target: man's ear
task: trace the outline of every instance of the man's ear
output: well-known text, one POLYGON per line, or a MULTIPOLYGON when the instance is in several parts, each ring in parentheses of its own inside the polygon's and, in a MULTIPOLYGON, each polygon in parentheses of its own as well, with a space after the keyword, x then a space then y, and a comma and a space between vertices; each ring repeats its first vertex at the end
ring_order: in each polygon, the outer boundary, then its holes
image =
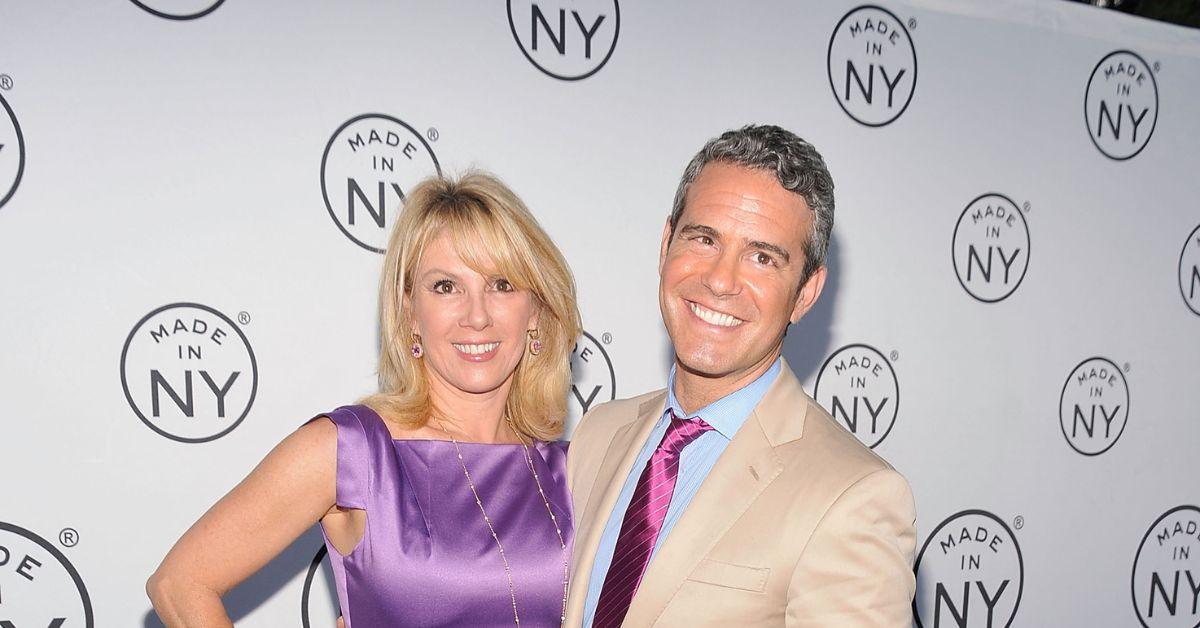
POLYGON ((826 266, 821 266, 810 276, 798 292, 790 318, 791 323, 797 323, 814 305, 822 292, 827 274, 826 266))
POLYGON ((670 241, 672 237, 672 226, 669 216, 664 226, 660 247, 660 254, 658 268, 660 276, 665 263, 666 256, 670 245, 670 241))

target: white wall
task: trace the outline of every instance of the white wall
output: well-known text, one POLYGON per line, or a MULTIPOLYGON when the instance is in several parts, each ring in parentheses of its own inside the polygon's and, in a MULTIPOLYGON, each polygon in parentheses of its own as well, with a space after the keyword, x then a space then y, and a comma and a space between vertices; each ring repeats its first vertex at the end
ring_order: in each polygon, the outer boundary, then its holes
MULTIPOLYGON (((785 355, 825 406, 860 407, 856 433, 909 477, 917 496, 922 553, 916 606, 923 626, 986 626, 988 595, 996 626, 1179 626, 1200 622, 1188 578, 1200 579, 1194 461, 1200 441, 1200 224, 1197 140, 1200 136, 1200 33, 1063 2, 886 2, 887 13, 846 2, 621 2, 538 0, 552 26, 566 9, 563 55, 544 29, 532 50, 530 0, 499 3, 152 0, 77 0, 57 3, 6 2, 0 14, 0 159, 0 529, 0 618, 23 628, 66 618, 65 626, 105 626, 155 625, 142 582, 184 529, 302 420, 369 393, 374 381, 376 287, 383 230, 360 203, 349 226, 346 179, 352 176, 371 200, 385 181, 385 227, 396 212, 396 193, 425 175, 479 167, 497 172, 523 196, 565 252, 576 274, 586 329, 575 377, 583 399, 634 395, 663 385, 670 353, 656 307, 656 247, 680 172, 707 138, 750 121, 781 124, 813 142, 826 157, 837 184, 837 214, 827 290, 816 310, 790 332, 785 355), (154 416, 151 372, 179 390, 191 369, 195 396, 189 419, 159 386, 159 416, 154 416), (845 100, 847 58, 867 85, 873 63, 895 84, 891 107, 877 69, 870 106, 855 82, 845 100), (1090 421, 1094 401, 1113 422, 1090 435, 1073 420, 1076 403, 1090 421), (352 148, 338 129, 377 132, 383 141, 352 148), (1122 131, 1119 139, 1096 122, 1101 100, 1122 131), (571 10, 595 30, 588 59, 571 10), (201 370, 226 394, 223 418, 201 370), (1003 251, 986 280, 969 247, 982 261, 1003 251), (864 400, 879 414, 872 431, 864 400)), ((226 599, 239 625, 253 626, 333 625, 328 573, 316 569, 306 607, 304 582, 321 540, 311 532, 226 599)))

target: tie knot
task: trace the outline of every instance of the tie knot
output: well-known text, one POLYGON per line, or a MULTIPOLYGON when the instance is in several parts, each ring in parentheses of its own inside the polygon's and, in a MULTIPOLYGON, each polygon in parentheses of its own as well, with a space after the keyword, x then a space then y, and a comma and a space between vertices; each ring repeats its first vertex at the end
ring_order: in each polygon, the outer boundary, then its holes
POLYGON ((677 416, 672 409, 670 416, 670 424, 660 444, 658 449, 673 455, 677 455, 688 445, 704 433, 714 428, 699 417, 683 419, 677 416))

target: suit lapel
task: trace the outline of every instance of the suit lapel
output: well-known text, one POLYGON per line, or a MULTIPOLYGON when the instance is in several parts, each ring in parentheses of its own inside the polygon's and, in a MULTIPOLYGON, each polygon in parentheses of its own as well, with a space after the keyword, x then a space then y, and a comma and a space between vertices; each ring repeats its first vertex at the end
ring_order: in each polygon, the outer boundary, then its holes
POLYGON ((653 624, 686 578, 769 484, 782 472, 784 466, 774 448, 801 437, 807 400, 799 383, 785 362, 779 376, 762 400, 735 435, 650 563, 626 617, 627 625, 648 626, 653 624))
POLYGON ((629 625, 644 626, 652 625, 674 593, 699 562, 782 469, 782 463, 775 455, 758 421, 752 414, 731 441, 649 565, 626 618, 629 625))
POLYGON ((584 603, 601 535, 640 450, 664 410, 666 397, 665 393, 650 398, 639 407, 637 417, 616 431, 597 473, 581 517, 577 519, 577 528, 574 551, 575 558, 570 587, 567 621, 567 625, 575 626, 582 624, 584 603))

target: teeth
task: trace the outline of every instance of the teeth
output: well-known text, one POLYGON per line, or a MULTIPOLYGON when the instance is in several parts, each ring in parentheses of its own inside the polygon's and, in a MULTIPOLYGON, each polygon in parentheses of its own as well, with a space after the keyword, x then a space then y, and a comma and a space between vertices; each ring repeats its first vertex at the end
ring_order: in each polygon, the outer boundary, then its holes
POLYGON ((688 302, 693 313, 706 322, 715 325, 725 327, 733 327, 742 324, 744 321, 729 315, 706 309, 694 303, 688 302))
POLYGON ((484 354, 493 350, 499 345, 499 342, 491 342, 493 343, 479 344, 464 344, 452 343, 455 348, 464 353, 472 355, 484 354))

